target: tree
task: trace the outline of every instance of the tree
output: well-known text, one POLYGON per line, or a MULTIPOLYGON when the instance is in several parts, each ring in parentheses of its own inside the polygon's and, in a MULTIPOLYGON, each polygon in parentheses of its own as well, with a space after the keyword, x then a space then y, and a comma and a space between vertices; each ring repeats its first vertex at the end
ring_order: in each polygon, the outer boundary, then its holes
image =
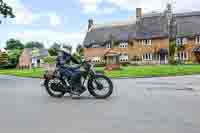
POLYGON ((60 48, 61 44, 59 44, 55 42, 48 50, 48 51, 51 57, 52 56, 57 56, 58 55, 58 51, 60 48))
POLYGON ((5 18, 9 17, 14 18, 15 16, 13 12, 13 9, 2 0, 0 0, 0 14, 3 15, 4 19, 5 18))
POLYGON ((40 50, 37 48, 33 48, 32 52, 32 56, 35 57, 41 56, 40 55, 40 50))
POLYGON ((61 43, 59 43, 55 42, 49 49, 48 51, 51 57, 52 56, 57 56, 58 54, 58 52, 62 45, 64 47, 62 48, 68 49, 71 53, 72 51, 72 46, 67 44, 61 43))
POLYGON ((20 56, 22 52, 22 50, 18 49, 14 49, 16 50, 10 50, 8 53, 8 67, 14 67, 12 68, 16 67, 19 61, 20 56))
POLYGON ((44 44, 40 42, 35 41, 31 41, 27 43, 26 42, 25 48, 36 48, 40 49, 44 48, 44 44))
POLYGON ((84 54, 84 47, 80 44, 78 44, 76 48, 76 52, 81 56, 85 55, 84 54))
POLYGON ((24 47, 24 46, 19 40, 13 39, 9 39, 6 43, 6 49, 8 50, 19 49, 23 49, 24 47))

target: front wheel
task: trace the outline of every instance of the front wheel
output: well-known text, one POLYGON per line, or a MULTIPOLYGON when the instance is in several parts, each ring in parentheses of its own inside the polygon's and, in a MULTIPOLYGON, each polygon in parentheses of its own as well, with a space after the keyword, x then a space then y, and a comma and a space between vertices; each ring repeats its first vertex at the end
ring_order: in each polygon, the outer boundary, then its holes
POLYGON ((95 97, 96 98, 101 99, 105 99, 109 97, 110 97, 113 92, 113 84, 112 82, 107 76, 103 75, 95 75, 95 77, 94 77, 90 79, 89 78, 88 85, 88 89, 91 95, 95 97))

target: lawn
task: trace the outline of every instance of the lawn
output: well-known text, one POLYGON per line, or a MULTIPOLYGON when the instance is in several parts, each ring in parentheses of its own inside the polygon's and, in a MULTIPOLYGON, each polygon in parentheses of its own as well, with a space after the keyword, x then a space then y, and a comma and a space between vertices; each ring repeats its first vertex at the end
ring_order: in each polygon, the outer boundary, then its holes
POLYGON ((200 65, 159 65, 155 66, 134 66, 122 67, 122 70, 118 70, 110 72, 106 72, 106 75, 113 78, 126 77, 151 77, 164 76, 168 76, 185 75, 200 74, 200 65))
MULTIPOLYGON (((164 76, 168 76, 183 75, 200 74, 200 65, 158 65, 156 66, 132 66, 122 67, 122 69, 120 70, 110 71, 106 71, 105 74, 110 77, 112 78, 129 77, 147 77, 164 76)), ((33 70, 24 70, 12 69, 0 70, 0 74, 11 75, 23 77, 33 77, 35 78, 42 77, 44 70, 40 68, 33 70)), ((95 69, 101 71, 103 70, 102 66, 95 69)))
POLYGON ((44 70, 40 68, 36 68, 38 69, 27 70, 29 69, 22 70, 18 69, 0 69, 0 74, 8 75, 12 75, 22 77, 31 77, 35 78, 42 77, 44 72, 44 70))

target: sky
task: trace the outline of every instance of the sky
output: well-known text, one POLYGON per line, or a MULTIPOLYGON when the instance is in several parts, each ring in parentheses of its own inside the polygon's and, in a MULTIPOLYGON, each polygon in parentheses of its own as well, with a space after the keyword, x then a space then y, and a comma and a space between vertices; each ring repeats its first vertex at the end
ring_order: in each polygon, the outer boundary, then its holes
POLYGON ((19 39, 25 43, 28 41, 39 41, 44 43, 47 48, 54 42, 63 42, 71 45, 75 48, 77 44, 82 43, 84 38, 87 31, 88 19, 92 18, 94 21, 94 23, 104 23, 116 21, 134 21, 135 17, 135 9, 139 7, 143 8, 143 12, 146 13, 154 11, 163 11, 165 8, 167 3, 172 3, 174 12, 200 11, 200 0, 56 0, 3 0, 8 4, 13 7, 16 18, 12 19, 5 19, 1 17, 2 23, 0 26, 0 47, 4 47, 6 40, 12 38, 19 39))

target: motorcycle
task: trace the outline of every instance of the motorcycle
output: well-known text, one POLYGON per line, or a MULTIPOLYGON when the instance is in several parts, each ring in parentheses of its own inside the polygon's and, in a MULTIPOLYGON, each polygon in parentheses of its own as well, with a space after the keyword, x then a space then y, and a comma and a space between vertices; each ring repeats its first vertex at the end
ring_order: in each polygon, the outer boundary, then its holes
MULTIPOLYGON (((87 89, 91 95, 98 99, 105 99, 111 96, 113 92, 113 84, 110 78, 109 78, 103 74, 95 72, 94 66, 91 62, 91 60, 83 60, 81 64, 76 67, 77 70, 80 70, 81 74, 81 82, 83 87, 79 96, 85 92, 87 89)), ((53 97, 59 98, 63 97, 66 93, 69 93, 71 96, 75 94, 73 92, 75 91, 70 84, 72 79, 61 76, 60 70, 56 68, 56 69, 52 71, 48 70, 45 72, 44 77, 44 81, 43 86, 45 87, 48 94, 53 97)))

